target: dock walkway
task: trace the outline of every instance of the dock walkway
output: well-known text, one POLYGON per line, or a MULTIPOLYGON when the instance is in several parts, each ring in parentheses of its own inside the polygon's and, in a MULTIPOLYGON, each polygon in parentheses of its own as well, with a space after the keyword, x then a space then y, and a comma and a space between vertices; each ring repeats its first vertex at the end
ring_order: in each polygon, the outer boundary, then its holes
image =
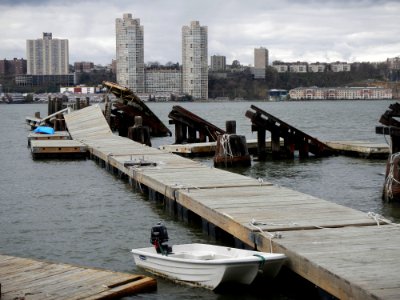
POLYGON ((145 276, 97 269, 80 267, 68 264, 54 263, 4 255, 0 255, 0 268, 1 300, 30 299, 55 299, 59 300, 64 299, 118 299, 122 297, 156 289, 156 280, 145 276))
POLYGON ((203 226, 210 233, 219 228, 246 244, 261 251, 269 251, 282 252, 288 256, 287 267, 331 294, 341 299, 398 299, 400 295, 400 261, 398 257, 400 250, 400 231, 397 225, 381 222, 377 227, 377 218, 359 211, 292 190, 223 170, 208 167, 180 156, 139 144, 128 139, 113 135, 107 124, 99 107, 89 107, 65 116, 66 122, 72 138, 86 145, 92 157, 114 173, 128 177, 131 183, 140 186, 142 190, 158 194, 170 209, 176 212, 188 211, 201 218, 203 226), (280 231, 282 238, 271 238, 271 234, 280 231))

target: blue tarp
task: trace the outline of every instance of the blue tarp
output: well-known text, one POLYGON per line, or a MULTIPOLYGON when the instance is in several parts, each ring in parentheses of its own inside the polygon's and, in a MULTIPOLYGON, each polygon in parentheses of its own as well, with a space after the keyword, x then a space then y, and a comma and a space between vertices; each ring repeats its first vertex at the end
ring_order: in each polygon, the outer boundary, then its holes
POLYGON ((37 127, 33 132, 36 133, 50 134, 54 134, 54 129, 50 127, 42 126, 37 127))

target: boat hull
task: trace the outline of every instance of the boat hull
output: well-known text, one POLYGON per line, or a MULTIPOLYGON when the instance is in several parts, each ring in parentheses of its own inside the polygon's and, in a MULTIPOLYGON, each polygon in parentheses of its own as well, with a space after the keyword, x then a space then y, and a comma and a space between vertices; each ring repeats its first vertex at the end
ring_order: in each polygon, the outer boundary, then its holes
POLYGON ((198 285, 210 289, 214 289, 220 284, 226 282, 234 282, 242 284, 251 284, 257 275, 260 269, 265 270, 269 276, 275 276, 279 271, 285 259, 284 254, 272 254, 226 247, 200 244, 173 245, 173 253, 166 255, 157 254, 153 247, 132 250, 133 255, 136 265, 157 274, 170 279, 193 285, 198 285))

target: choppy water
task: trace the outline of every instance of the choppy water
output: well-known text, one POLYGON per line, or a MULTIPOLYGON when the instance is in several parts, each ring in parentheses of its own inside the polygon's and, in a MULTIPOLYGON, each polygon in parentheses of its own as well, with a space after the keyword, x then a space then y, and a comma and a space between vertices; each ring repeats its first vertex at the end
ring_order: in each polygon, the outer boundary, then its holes
MULTIPOLYGON (((39 110, 44 117, 47 113, 47 105, 0 105, 0 253, 103 268, 126 272, 143 273, 134 266, 129 249, 148 246, 149 232, 152 225, 161 219, 166 224, 172 243, 210 242, 209 238, 201 233, 201 229, 188 226, 165 213, 162 208, 139 193, 132 191, 129 185, 113 176, 90 160, 32 160, 27 145, 28 130, 24 119, 39 110)), ((268 181, 366 212, 373 211, 395 221, 400 221, 400 205, 383 203, 381 197, 386 160, 370 160, 338 156, 329 158, 271 162, 254 162, 250 168, 236 169, 239 173, 268 181)), ((254 104, 302 130, 322 140, 364 140, 384 142, 384 137, 375 133, 375 127, 381 114, 386 110, 391 102, 387 101, 344 101, 340 102, 289 102, 269 103, 265 102, 199 103, 183 103, 179 104, 224 129, 226 120, 237 120, 237 133, 250 138, 257 138, 251 131, 250 122, 243 114, 254 104)), ((178 285, 159 279, 157 292, 136 296, 132 298, 157 299, 234 299, 239 295, 241 299, 259 299, 263 292, 253 287, 219 293, 178 285)), ((150 103, 151 109, 168 125, 168 112, 175 103, 150 103)), ((173 142, 173 138, 160 138, 151 140, 154 146, 173 142)), ((268 294, 271 299, 288 299, 280 290, 268 294)), ((196 158, 206 164, 212 163, 210 158, 196 158)))

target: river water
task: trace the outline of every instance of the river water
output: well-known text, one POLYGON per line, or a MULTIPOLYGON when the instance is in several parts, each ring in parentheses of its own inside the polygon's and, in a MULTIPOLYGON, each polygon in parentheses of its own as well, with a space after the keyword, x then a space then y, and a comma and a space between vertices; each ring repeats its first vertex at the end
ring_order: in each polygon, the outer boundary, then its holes
MULTIPOLYGON (((25 104, 21 105, 0 105, 0 253, 5 254, 109 269, 122 272, 147 273, 135 266, 130 254, 130 249, 149 246, 149 229, 161 219, 168 228, 171 243, 213 242, 199 228, 190 226, 169 215, 157 204, 148 200, 146 196, 132 190, 128 184, 109 173, 90 160, 32 160, 27 144, 29 129, 25 124, 25 117, 33 115, 38 110, 43 117, 47 115, 47 104, 25 104)), ((245 116, 245 112, 254 104, 290 124, 323 141, 334 140, 365 140, 380 143, 386 142, 384 136, 375 134, 375 128, 381 115, 393 101, 334 101, 330 102, 232 102, 206 103, 149 103, 150 107, 173 132, 173 126, 169 125, 167 116, 173 105, 180 105, 223 129, 227 120, 237 120, 237 134, 243 134, 249 139, 256 139, 256 133, 251 133, 250 121, 245 116)), ((395 221, 400 221, 400 205, 382 202, 381 197, 386 161, 382 159, 371 160, 337 156, 328 158, 315 158, 259 162, 253 161, 251 167, 232 170, 245 175, 258 178, 365 212, 375 212, 395 221)), ((274 282, 267 283, 268 297, 263 282, 253 286, 216 292, 174 284, 159 278, 157 292, 135 296, 129 298, 158 299, 297 299, 280 288, 274 289, 274 282)), ((152 139, 153 147, 174 142, 172 137, 152 139)), ((212 165, 212 158, 195 158, 205 164, 212 165)))

